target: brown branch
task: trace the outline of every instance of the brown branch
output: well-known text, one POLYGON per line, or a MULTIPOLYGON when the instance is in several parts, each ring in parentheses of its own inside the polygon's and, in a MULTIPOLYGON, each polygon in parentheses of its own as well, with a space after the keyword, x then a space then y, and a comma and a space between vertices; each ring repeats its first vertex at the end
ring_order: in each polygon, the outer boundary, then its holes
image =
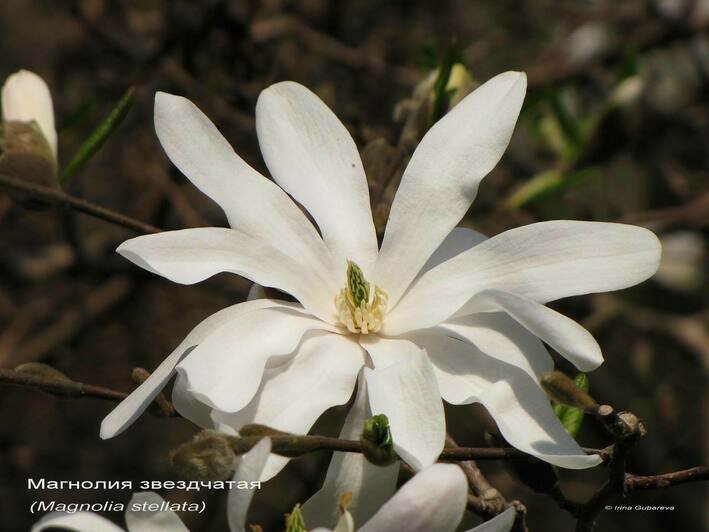
MULTIPOLYGON (((64 398, 91 398, 107 400, 114 402, 120 402, 130 394, 109 388, 75 381, 65 377, 47 376, 4 368, 0 368, 0 384, 5 384, 36 389, 64 398)), ((161 417, 180 417, 173 405, 160 394, 149 408, 149 412, 161 417)))
POLYGON ((636 441, 646 433, 642 422, 631 412, 617 412, 608 405, 599 405, 593 413, 594 417, 601 422, 614 437, 610 460, 608 464, 609 478, 597 492, 585 503, 579 506, 576 532, 590 532, 594 529, 597 516, 603 507, 615 496, 625 494, 627 490, 626 483, 626 458, 630 450, 636 441))
MULTIPOLYGON (((359 453, 363 452, 362 444, 355 440, 348 440, 316 435, 298 435, 280 432, 270 428, 257 425, 247 425, 241 430, 246 436, 232 438, 232 443, 237 454, 248 452, 262 437, 267 436, 272 437, 274 453, 286 456, 299 456, 312 452, 322 450, 359 453)), ((439 456, 440 461, 456 462, 474 460, 488 460, 537 459, 511 447, 483 448, 471 447, 446 447, 439 456)), ((604 450, 586 449, 589 454, 599 454, 603 456, 604 450)))
MULTIPOLYGON (((609 479, 593 496, 589 501, 579 508, 579 519, 575 532, 588 532, 593 530, 598 513, 616 496, 630 491, 639 490, 659 489, 687 483, 705 480, 709 480, 709 466, 699 466, 684 470, 658 475, 644 476, 625 474, 622 482, 618 484, 618 477, 621 466, 609 469, 612 473, 609 479)), ((618 457, 618 462, 622 462, 624 468, 625 455, 618 457)))
POLYGON ((128 394, 126 393, 104 387, 68 380, 62 380, 54 378, 50 378, 5 368, 0 368, 0 383, 37 389, 62 397, 69 398, 95 398, 119 402, 126 398, 128 394))
POLYGON ((36 184, 4 175, 0 175, 0 186, 22 193, 39 202, 50 205, 56 205, 61 207, 75 210, 116 225, 124 227, 143 234, 156 233, 161 232, 161 229, 117 212, 100 206, 86 200, 72 196, 60 190, 50 187, 36 184))
MULTIPOLYGON (((466 475, 470 488, 474 494, 468 494, 468 507, 474 512, 487 517, 493 517, 503 511, 510 505, 501 493, 489 483, 478 467, 474 460, 463 460, 458 463, 458 465, 466 475)), ((446 436, 446 448, 454 449, 459 447, 455 440, 448 433, 446 436)))
POLYGON ((625 486, 628 491, 654 489, 658 489, 697 481, 704 480, 709 480, 709 466, 699 466, 688 469, 664 474, 647 476, 633 475, 626 475, 625 486))

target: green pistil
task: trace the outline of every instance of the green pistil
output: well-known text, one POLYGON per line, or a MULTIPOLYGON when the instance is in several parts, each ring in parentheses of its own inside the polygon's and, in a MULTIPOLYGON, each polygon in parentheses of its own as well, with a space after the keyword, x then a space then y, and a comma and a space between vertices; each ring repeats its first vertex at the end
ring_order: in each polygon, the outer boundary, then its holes
POLYGON ((347 284, 350 295, 355 306, 359 307, 363 300, 366 304, 369 300, 369 295, 370 285, 366 280, 361 269, 352 261, 348 260, 347 275, 347 284))

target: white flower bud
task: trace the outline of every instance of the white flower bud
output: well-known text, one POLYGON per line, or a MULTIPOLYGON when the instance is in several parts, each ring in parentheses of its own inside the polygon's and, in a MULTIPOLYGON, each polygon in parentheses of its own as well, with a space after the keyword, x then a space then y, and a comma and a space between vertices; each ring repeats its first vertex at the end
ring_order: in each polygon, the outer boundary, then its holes
POLYGON ((35 73, 25 70, 21 70, 9 76, 2 88, 1 98, 3 121, 8 122, 36 122, 50 147, 55 160, 57 156, 57 135, 55 127, 53 105, 50 91, 44 80, 35 73))

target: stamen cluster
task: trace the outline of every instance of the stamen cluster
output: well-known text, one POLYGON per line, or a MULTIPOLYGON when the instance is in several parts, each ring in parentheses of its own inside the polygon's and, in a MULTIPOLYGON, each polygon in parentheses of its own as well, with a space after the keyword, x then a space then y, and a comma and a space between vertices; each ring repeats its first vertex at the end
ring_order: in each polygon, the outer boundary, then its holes
POLYGON ((362 270, 353 262, 348 260, 347 277, 347 282, 345 287, 341 289, 335 301, 339 318, 341 322, 350 332, 355 333, 367 334, 371 332, 378 332, 381 328, 388 301, 388 295, 381 289, 365 280, 362 270))

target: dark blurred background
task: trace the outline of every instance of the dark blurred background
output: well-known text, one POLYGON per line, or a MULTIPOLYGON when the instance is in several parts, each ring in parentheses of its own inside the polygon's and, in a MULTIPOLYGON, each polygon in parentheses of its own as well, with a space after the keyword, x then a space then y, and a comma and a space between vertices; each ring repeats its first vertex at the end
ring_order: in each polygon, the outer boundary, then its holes
MULTIPOLYGON (((246 160, 264 173, 252 117, 258 92, 277 80, 293 79, 315 90, 346 124, 362 150, 367 145, 373 191, 381 187, 376 170, 383 140, 406 154, 411 125, 412 94, 455 49, 477 83, 510 68, 529 74, 529 95, 509 151, 481 186, 479 195, 463 223, 490 235, 537 220, 582 219, 636 223, 656 231, 665 245, 661 271, 650 281, 626 291, 564 300, 553 306, 587 326, 605 350, 606 363, 589 377, 594 398, 642 416, 649 432, 632 453, 629 472, 652 475, 706 462, 706 373, 709 362, 707 255, 709 124, 709 1, 588 0, 402 1, 358 0, 247 1, 139 0, 3 0, 0 4, 0 79, 23 67, 43 75, 53 92, 58 127, 60 160, 65 164, 89 132, 99 123, 129 86, 136 87, 135 106, 109 142, 69 184, 66 191, 164 228, 226 224, 221 212, 167 162, 152 127, 152 99, 156 89, 186 95, 208 114, 246 160)), ((143 272, 112 252, 131 232, 76 213, 25 210, 0 193, 0 367, 14 367, 29 360, 49 363, 74 379, 128 391, 133 366, 153 369, 197 322, 215 311, 247 297, 249 282, 224 274, 194 286, 180 286, 143 272)), ((27 479, 174 479, 167 452, 197 431, 186 420, 143 417, 123 435, 108 441, 98 439, 99 423, 113 405, 99 400, 62 400, 27 389, 0 388, 0 530, 24 531, 38 518, 27 511, 33 499, 73 502, 128 501, 128 491, 27 491, 27 479)), ((626 504, 675 505, 673 512, 601 512, 598 531, 693 531, 706 529, 706 488, 700 483, 631 494, 626 504)), ((324 452, 294 462, 259 494, 250 518, 268 530, 279 528, 283 514, 318 488, 329 456, 324 452)), ((573 529, 573 520, 550 499, 523 486, 499 463, 480 463, 491 482, 509 499, 518 498, 528 506, 530 530, 555 532, 573 529)), ((481 407, 473 406, 448 409, 449 426, 461 445, 483 446, 483 431, 495 428, 481 407)), ((208 499, 208 515, 183 515, 192 530, 225 530, 225 493, 163 492, 168 500, 208 499)), ((560 473, 568 497, 587 499, 606 477, 600 469, 560 473)), ((587 420, 578 438, 582 445, 599 448, 611 442, 601 428, 587 420)), ((341 411, 326 414, 316 427, 320 433, 337 434, 341 411)), ((386 192, 374 211, 386 214, 386 192)), ((107 516, 123 524, 121 512, 107 516)))

